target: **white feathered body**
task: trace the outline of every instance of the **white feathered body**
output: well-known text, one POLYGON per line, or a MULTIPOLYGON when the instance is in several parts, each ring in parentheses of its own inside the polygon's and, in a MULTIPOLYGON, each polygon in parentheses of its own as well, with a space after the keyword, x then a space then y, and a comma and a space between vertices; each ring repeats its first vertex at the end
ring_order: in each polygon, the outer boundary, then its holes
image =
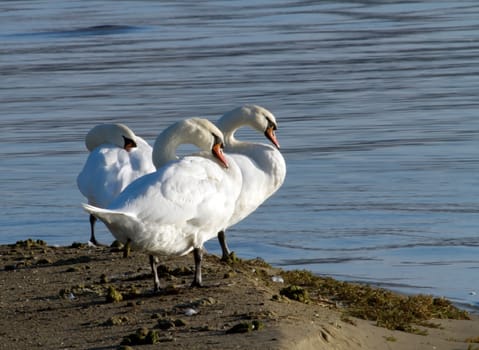
POLYGON ((128 152, 122 148, 111 144, 104 144, 97 147, 91 151, 85 164, 77 179, 77 184, 80 191, 88 200, 88 203, 98 207, 105 208, 115 199, 126 186, 136 179, 144 175, 155 171, 156 169, 153 164, 152 159, 152 148, 146 141, 139 137, 136 137, 137 147, 133 148, 128 152))
POLYGON ((235 209, 237 199, 241 190, 242 178, 241 172, 235 162, 227 156, 229 167, 225 168, 208 154, 202 152, 202 155, 189 156, 170 162, 155 172, 144 176, 134 181, 105 210, 84 205, 86 210, 103 221, 115 237, 122 242, 130 241, 133 247, 154 255, 185 255, 195 248, 201 248, 205 241, 215 237, 218 231, 226 228, 235 209))
POLYGON ((237 201, 235 210, 228 224, 228 227, 234 225, 248 216, 252 213, 263 203, 278 190, 283 183, 286 175, 286 166, 285 161, 281 153, 274 147, 269 145, 258 143, 241 143, 227 151, 234 153, 228 153, 241 170, 243 180, 241 192, 237 201))

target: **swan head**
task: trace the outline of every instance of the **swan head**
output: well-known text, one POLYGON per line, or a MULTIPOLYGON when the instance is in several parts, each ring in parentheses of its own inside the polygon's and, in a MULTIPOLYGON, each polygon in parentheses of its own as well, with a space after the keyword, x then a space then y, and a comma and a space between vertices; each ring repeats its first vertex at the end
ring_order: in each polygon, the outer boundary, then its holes
POLYGON ((270 111, 263 107, 256 105, 244 105, 226 113, 217 123, 220 129, 228 136, 232 136, 237 128, 243 125, 247 125, 265 135, 265 137, 273 143, 275 147, 280 148, 280 146, 275 133, 278 127, 275 116, 270 111))
POLYGON ((193 144, 197 145, 200 149, 207 150, 211 150, 212 154, 222 163, 224 167, 228 168, 228 163, 225 157, 223 152, 224 146, 224 137, 222 132, 218 128, 218 127, 208 120, 203 118, 192 118, 189 120, 192 124, 192 129, 195 135, 196 143, 193 144))
POLYGON ((223 134, 213 123, 206 119, 200 118, 190 118, 175 123, 166 129, 157 137, 153 150, 153 163, 157 169, 164 165, 166 162, 176 158, 175 152, 177 147, 182 144, 193 144, 203 151, 211 152, 214 157, 219 160, 222 165, 227 168, 228 164, 223 152, 224 146, 224 138, 223 134))
POLYGON ((123 124, 100 124, 91 129, 88 133, 85 139, 85 143, 87 148, 90 152, 99 146, 103 144, 112 144, 129 151, 133 148, 137 146, 136 140, 136 136, 132 130, 123 124))

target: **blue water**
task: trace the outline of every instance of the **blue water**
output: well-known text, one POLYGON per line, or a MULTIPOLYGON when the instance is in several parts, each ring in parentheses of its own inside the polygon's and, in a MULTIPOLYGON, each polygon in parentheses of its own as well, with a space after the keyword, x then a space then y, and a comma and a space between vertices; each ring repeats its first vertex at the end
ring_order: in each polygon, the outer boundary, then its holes
MULTIPOLYGON (((32 237, 63 245, 89 239, 88 218, 79 205, 84 201, 74 182, 87 156, 83 141, 86 132, 97 123, 110 121, 123 122, 152 144, 158 132, 174 121, 195 115, 216 119, 224 112, 245 103, 255 103, 272 110, 279 122, 278 135, 289 171, 283 187, 255 213, 228 232, 230 246, 242 257, 260 257, 280 267, 305 269, 346 280, 365 281, 408 293, 430 293, 479 307, 478 283, 479 255, 478 215, 479 211, 479 4, 475 1, 396 1, 380 3, 371 1, 216 1, 204 2, 96 1, 28 1, 0 2, 0 210, 0 244, 32 237)), ((113 240, 108 231, 98 223, 98 238, 105 243, 113 240)), ((211 253, 220 252, 216 241, 206 244, 211 253)))

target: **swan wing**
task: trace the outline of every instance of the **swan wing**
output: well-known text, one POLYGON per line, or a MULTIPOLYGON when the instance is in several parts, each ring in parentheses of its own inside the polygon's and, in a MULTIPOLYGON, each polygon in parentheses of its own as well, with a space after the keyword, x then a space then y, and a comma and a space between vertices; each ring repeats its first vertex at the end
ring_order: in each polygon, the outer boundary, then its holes
POLYGON ((100 207, 105 207, 120 193, 126 182, 128 172, 123 169, 129 163, 126 151, 117 147, 107 145, 98 147, 90 153, 84 166, 77 178, 77 184, 80 191, 88 200, 90 203, 100 207))
POLYGON ((112 145, 104 145, 96 148, 90 153, 84 166, 77 178, 77 184, 80 191, 88 200, 88 202, 95 205, 103 208, 107 207, 116 196, 130 183, 137 178, 145 174, 155 171, 151 158, 151 147, 144 141, 129 152, 112 145))
POLYGON ((137 147, 131 149, 129 153, 129 167, 131 170, 131 178, 132 178, 130 182, 139 177, 146 174, 156 171, 152 161, 152 147, 142 138, 137 136, 136 139, 137 147))
POLYGON ((209 223, 215 221, 217 225, 221 226, 226 218, 231 215, 234 209, 234 204, 240 192, 241 186, 241 174, 235 163, 231 164, 230 168, 226 169, 211 160, 200 157, 185 157, 184 159, 168 169, 165 175, 165 180, 162 187, 162 194, 170 201, 186 209, 190 216, 189 220, 194 220, 198 226, 209 225, 209 223))
MULTIPOLYGON (((186 222, 207 215, 223 215, 224 210, 222 204, 230 201, 228 190, 232 186, 225 171, 217 164, 201 157, 186 157, 180 160, 170 163, 156 172, 142 177, 131 183, 118 197, 109 208, 133 213, 143 220, 156 222, 157 224, 186 222)), ((236 197, 240 191, 236 190, 236 197)))
POLYGON ((230 155, 241 170, 243 180, 240 194, 236 203, 236 207, 227 226, 232 226, 245 218, 252 213, 273 194, 277 191, 284 181, 286 173, 286 168, 284 159, 279 151, 268 145, 257 144, 253 144, 248 147, 243 147, 242 153, 234 153, 230 155))
MULTIPOLYGON (((137 230, 128 234, 134 245, 148 251, 169 254, 183 254, 196 247, 202 246, 203 242, 214 237, 219 230, 225 227, 234 210, 235 202, 241 187, 238 179, 231 176, 230 171, 235 172, 235 176, 241 176, 238 167, 225 169, 215 162, 202 157, 194 156, 172 162, 155 172, 144 176, 131 183, 109 206, 109 210, 127 214, 142 223, 138 226, 129 225, 127 229, 121 229, 124 236, 124 231, 134 228, 137 230)), ((115 236, 118 235, 114 230, 117 226, 106 223, 115 236)), ((118 227, 124 223, 120 222, 118 227)))

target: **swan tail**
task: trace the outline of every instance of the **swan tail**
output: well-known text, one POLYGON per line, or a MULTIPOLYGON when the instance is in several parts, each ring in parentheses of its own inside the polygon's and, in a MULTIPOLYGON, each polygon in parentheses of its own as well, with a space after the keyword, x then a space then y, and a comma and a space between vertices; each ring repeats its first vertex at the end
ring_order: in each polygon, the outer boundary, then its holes
POLYGON ((102 221, 106 224, 110 224, 116 221, 119 217, 124 216, 131 216, 127 214, 120 212, 115 211, 97 207, 87 204, 82 204, 83 207, 85 211, 101 220, 102 221))
POLYGON ((136 231, 141 230, 142 225, 134 215, 127 213, 96 207, 88 204, 83 203, 82 205, 85 211, 94 216, 103 222, 110 230, 116 236, 118 236, 114 233, 120 233, 124 229, 136 231))

